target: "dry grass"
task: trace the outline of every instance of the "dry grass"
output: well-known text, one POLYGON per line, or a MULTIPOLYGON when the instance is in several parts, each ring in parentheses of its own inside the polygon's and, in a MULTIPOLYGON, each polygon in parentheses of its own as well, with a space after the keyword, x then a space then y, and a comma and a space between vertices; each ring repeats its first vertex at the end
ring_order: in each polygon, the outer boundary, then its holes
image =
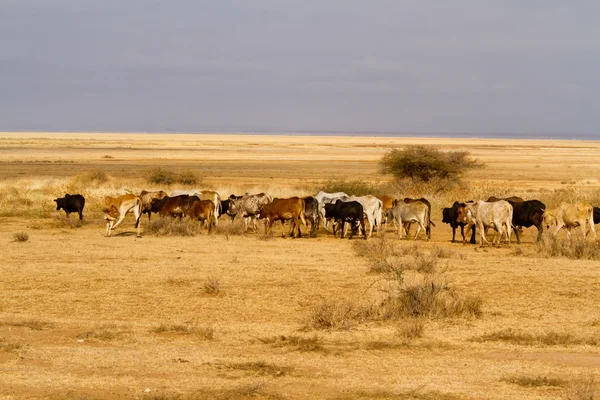
POLYGON ((305 327, 309 329, 347 330, 354 326, 364 312, 364 309, 352 302, 345 300, 329 299, 321 302, 312 310, 307 319, 305 327))
POLYGON ((270 363, 263 361, 252 361, 248 362, 225 363, 225 367, 231 370, 238 370, 246 372, 255 376, 264 376, 281 377, 287 375, 294 370, 293 368, 286 366, 281 366, 270 363))
POLYGON ((17 327, 23 327, 28 328, 32 330, 40 331, 46 329, 51 329, 55 327, 55 324, 51 322, 35 319, 24 319, 22 320, 8 320, 0 321, 0 326, 17 327))
POLYGON ((214 327, 205 325, 204 326, 194 323, 172 324, 164 324, 164 323, 152 329, 151 332, 157 334, 193 335, 204 340, 214 340, 214 327))
POLYGON ((124 333, 128 331, 128 327, 122 326, 115 324, 104 324, 97 327, 89 331, 82 333, 77 336, 78 339, 94 339, 102 341, 109 341, 116 340, 122 338, 124 333))
POLYGON ((395 333, 398 338, 404 343, 408 343, 414 340, 423 336, 425 327, 424 323, 422 320, 415 318, 408 318, 400 321, 398 325, 395 333))
POLYGON ((145 226, 144 230, 144 234, 156 236, 195 236, 201 233, 201 223, 185 218, 179 219, 168 217, 163 217, 161 218, 156 218, 150 223, 145 226))
POLYGON ((517 385, 523 387, 531 388, 538 387, 562 387, 566 386, 568 382, 564 379, 556 377, 552 377, 540 375, 510 375, 512 376, 503 377, 501 381, 517 385))
POLYGON ((27 242, 29 239, 29 235, 25 232, 18 232, 13 234, 13 242, 27 242))
POLYGON ((531 333, 523 332, 510 328, 482 335, 471 339, 476 342, 494 342, 498 341, 511 343, 526 346, 538 346, 542 345, 549 346, 564 346, 579 345, 600 346, 600 338, 596 336, 592 336, 587 338, 577 337, 569 333, 564 333, 552 331, 541 333, 531 333))
POLYGON ((565 391, 564 396, 564 400, 598 400, 600 397, 600 391, 597 386, 593 375, 589 375, 585 376, 582 376, 577 379, 573 380, 565 391))
POLYGON ((288 335, 289 336, 280 335, 278 336, 267 337, 259 339, 262 343, 271 345, 274 347, 283 347, 290 348, 293 350, 302 352, 325 351, 322 338, 316 335, 310 336, 288 335))
POLYGON ((203 285, 204 292, 208 295, 215 296, 220 294, 221 288, 221 283, 219 279, 213 276, 208 276, 210 277, 207 277, 203 285))
POLYGON ((0 338, 0 351, 3 352, 16 352, 24 349, 28 346, 26 344, 20 343, 10 342, 0 338))
POLYGON ((562 257, 570 259, 596 260, 600 260, 600 243, 584 239, 580 237, 574 237, 571 241, 547 234, 543 236, 541 241, 536 244, 534 255, 548 258, 555 257, 562 257))

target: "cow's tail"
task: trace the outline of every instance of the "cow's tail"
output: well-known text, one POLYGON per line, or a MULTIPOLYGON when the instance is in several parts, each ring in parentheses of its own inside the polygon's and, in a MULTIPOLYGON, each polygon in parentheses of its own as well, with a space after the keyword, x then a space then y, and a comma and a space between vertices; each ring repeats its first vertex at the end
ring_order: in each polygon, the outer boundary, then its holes
POLYGON ((426 224, 426 237, 429 239, 431 239, 431 225, 433 224, 430 218, 431 216, 431 210, 429 206, 427 206, 426 224))
POLYGON ((137 208, 138 212, 137 212, 135 228, 138 228, 140 223, 140 219, 142 214, 142 203, 140 198, 138 196, 136 199, 136 203, 135 207, 137 208))

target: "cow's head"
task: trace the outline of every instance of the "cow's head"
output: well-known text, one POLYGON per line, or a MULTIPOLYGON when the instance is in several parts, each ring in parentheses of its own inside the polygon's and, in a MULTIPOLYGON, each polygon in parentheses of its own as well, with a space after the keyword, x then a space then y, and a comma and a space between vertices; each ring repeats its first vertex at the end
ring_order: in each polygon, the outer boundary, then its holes
POLYGON ((238 203, 238 199, 232 198, 230 196, 229 207, 226 214, 231 215, 236 215, 238 212, 239 205, 236 203, 238 203))
POLYGON ((56 206, 57 206, 56 210, 60 210, 64 208, 65 208, 66 203, 66 197, 64 198, 58 198, 54 200, 56 202, 56 206))
POLYGON ((442 208, 442 213, 443 217, 442 222, 445 223, 450 224, 452 223, 451 216, 451 209, 449 208, 442 208))
POLYGON ((456 221, 460 223, 466 223, 467 221, 467 216, 466 207, 464 206, 459 206, 456 211, 457 211, 456 215, 457 215, 456 221))

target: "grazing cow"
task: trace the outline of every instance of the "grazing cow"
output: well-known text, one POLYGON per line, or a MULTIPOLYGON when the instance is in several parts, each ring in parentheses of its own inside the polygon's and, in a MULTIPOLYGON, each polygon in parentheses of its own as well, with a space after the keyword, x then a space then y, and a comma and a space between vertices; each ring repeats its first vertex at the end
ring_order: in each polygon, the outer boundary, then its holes
POLYGON ((358 201, 363 206, 363 210, 367 219, 369 222, 370 227, 368 236, 371 238, 374 226, 378 226, 378 232, 383 220, 382 211, 383 206, 381 200, 374 196, 370 195, 364 196, 350 196, 350 201, 358 201))
POLYGON ((169 216, 181 218, 189 213, 189 209, 194 201, 200 200, 197 196, 181 195, 176 196, 168 196, 158 200, 156 199, 152 201, 152 212, 158 212, 161 217, 169 216))
MULTIPOLYGON (((458 221, 458 216, 459 208, 462 208, 464 213, 465 203, 459 203, 456 200, 451 208, 442 208, 443 217, 442 222, 449 224, 452 228, 452 243, 456 242, 455 241, 455 236, 457 227, 460 227, 462 237, 464 243, 465 241, 464 227, 467 223, 458 221)), ((473 227, 470 242, 472 244, 476 244, 476 241, 475 237, 477 228, 473 227)))
POLYGON ((582 202, 575 204, 569 204, 562 201, 557 208, 545 211, 543 215, 543 222, 546 228, 550 229, 552 226, 556 226, 551 232, 555 236, 561 228, 566 228, 569 239, 571 238, 571 229, 574 227, 580 227, 582 233, 584 238, 586 237, 589 230, 591 230, 595 239, 596 239, 596 235, 593 217, 593 207, 586 202, 582 202))
POLYGON ((495 202, 500 200, 504 200, 509 202, 512 203, 523 202, 526 201, 522 198, 517 196, 513 196, 505 198, 499 198, 494 196, 490 196, 486 202, 495 202))
POLYGON ((323 226, 328 231, 329 219, 325 218, 325 214, 324 205, 334 203, 339 199, 343 201, 350 201, 349 196, 343 192, 329 193, 321 191, 315 196, 314 196, 317 200, 319 204, 319 211, 321 218, 323 221, 323 226))
POLYGON ((141 206, 141 200, 135 194, 127 194, 117 197, 105 196, 105 213, 110 213, 113 207, 118 211, 119 216, 117 222, 115 223, 114 219, 107 219, 107 236, 110 236, 111 231, 115 229, 121 223, 128 212, 133 211, 136 222, 135 226, 137 229, 137 236, 141 238, 140 228, 141 206))
POLYGON ((149 223, 151 220, 152 206, 152 202, 155 198, 159 200, 165 197, 167 197, 167 193, 163 191, 155 191, 149 192, 144 190, 140 193, 139 197, 142 203, 142 214, 147 213, 149 218, 149 223))
POLYGON ((349 236, 350 240, 356 232, 357 225, 362 231, 364 239, 367 238, 364 219, 364 212, 362 204, 357 201, 344 202, 338 199, 335 203, 328 203, 324 205, 325 217, 330 219, 334 219, 333 230, 334 237, 336 236, 337 228, 341 221, 341 237, 343 240, 345 233, 344 234, 345 223, 347 222, 351 225, 351 232, 349 236))
POLYGON ((230 200, 235 199, 240 199, 244 196, 237 196, 233 194, 231 194, 228 199, 224 200, 221 201, 219 212, 219 217, 226 214, 227 215, 231 218, 233 224, 236 214, 229 214, 229 208, 230 200))
POLYGON ((249 221, 252 219, 255 233, 257 229, 256 218, 260 212, 261 207, 266 204, 270 203, 274 200, 270 195, 263 193, 257 194, 244 196, 240 199, 230 199, 228 214, 233 215, 240 214, 244 222, 244 234, 247 230, 249 221))
POLYGON ((104 215, 104 220, 105 218, 107 224, 106 227, 106 236, 110 236, 111 224, 111 222, 118 220, 119 216, 120 216, 119 211, 115 205, 111 205, 111 207, 109 208, 105 208, 103 209, 104 215))
POLYGON ((292 198, 282 199, 275 198, 271 203, 265 204, 261 207, 259 214, 260 219, 265 219, 265 236, 269 233, 274 222, 278 220, 281 221, 282 231, 282 237, 285 237, 284 229, 285 221, 291 220, 290 235, 295 238, 296 227, 298 232, 298 237, 301 237, 300 220, 306 227, 306 221, 304 216, 305 208, 305 202, 303 198, 293 197, 292 198))
POLYGON ((85 199, 82 195, 78 194, 71 195, 66 193, 63 198, 58 198, 54 200, 57 206, 56 210, 60 210, 63 209, 66 213, 67 218, 69 218, 71 212, 77 212, 81 221, 83 217, 82 213, 85 205, 85 199))
POLYGON ((308 197, 304 197, 305 207, 304 216, 306 220, 310 222, 311 226, 310 233, 310 237, 316 237, 316 232, 318 228, 320 219, 319 206, 318 200, 314 197, 310 196, 306 196, 308 197))
POLYGON ((191 204, 188 211, 188 216, 193 220, 197 220, 204 221, 208 231, 210 234, 212 226, 215 224, 215 219, 214 214, 215 206, 212 200, 192 200, 191 204))
POLYGON ((506 232, 509 247, 511 242, 512 229, 513 209, 512 205, 508 201, 501 200, 494 202, 485 202, 481 200, 475 203, 469 201, 464 208, 459 208, 457 222, 468 223, 467 230, 467 234, 474 224, 480 232, 481 246, 485 243, 490 244, 485 235, 485 227, 494 228, 498 233, 498 239, 498 245, 504 233, 506 232))
POLYGON ((507 200, 513 207, 513 215, 512 224, 515 228, 515 234, 518 244, 521 243, 519 235, 519 230, 515 227, 524 227, 528 228, 535 225, 538 230, 538 234, 537 238, 538 242, 542 237, 543 225, 543 216, 546 206, 541 202, 537 200, 531 200, 519 202, 514 202, 507 200))
MULTIPOLYGON (((403 199, 404 203, 408 204, 412 202, 420 202, 425 204, 428 208, 428 213, 426 221, 426 229, 425 229, 428 239, 431 239, 431 226, 435 226, 435 225, 431 220, 431 203, 425 198, 413 199, 407 197, 403 199)), ((407 235, 408 235, 410 228, 411 223, 408 223, 406 227, 406 231, 407 235)))
MULTIPOLYGON (((417 231, 413 239, 414 241, 420 232, 426 230, 427 223, 429 216, 429 207, 424 203, 420 201, 413 202, 397 202, 395 206, 392 209, 388 210, 388 219, 398 223, 398 235, 401 240, 403 237, 405 223, 412 223, 416 222, 418 225, 417 231)), ((426 240, 430 239, 426 234, 426 240)))
POLYGON ((218 225, 218 218, 220 214, 221 199, 219 194, 217 192, 211 191, 203 191, 197 196, 202 200, 209 200, 213 201, 215 207, 214 210, 214 220, 215 226, 218 225))

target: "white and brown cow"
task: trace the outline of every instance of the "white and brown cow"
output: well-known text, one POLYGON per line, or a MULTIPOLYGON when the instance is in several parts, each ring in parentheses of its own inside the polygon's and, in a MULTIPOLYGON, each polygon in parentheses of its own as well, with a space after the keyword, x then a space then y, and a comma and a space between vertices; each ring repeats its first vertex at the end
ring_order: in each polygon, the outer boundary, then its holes
POLYGON ((506 233, 509 247, 511 243, 513 208, 509 202, 503 200, 492 202, 487 202, 480 200, 476 202, 468 202, 464 208, 460 207, 458 211, 458 216, 457 221, 467 223, 467 232, 465 233, 466 237, 474 224, 480 232, 480 246, 483 246, 484 243, 489 244, 485 236, 485 228, 494 228, 498 233, 498 245, 504 233, 506 233))
POLYGON ((233 215, 238 214, 243 218, 244 224, 244 234, 247 230, 248 224, 252 218, 254 231, 255 233, 257 229, 256 219, 260 213, 262 206, 272 202, 273 200, 272 196, 264 193, 257 194, 244 196, 240 199, 230 199, 228 214, 233 215))

